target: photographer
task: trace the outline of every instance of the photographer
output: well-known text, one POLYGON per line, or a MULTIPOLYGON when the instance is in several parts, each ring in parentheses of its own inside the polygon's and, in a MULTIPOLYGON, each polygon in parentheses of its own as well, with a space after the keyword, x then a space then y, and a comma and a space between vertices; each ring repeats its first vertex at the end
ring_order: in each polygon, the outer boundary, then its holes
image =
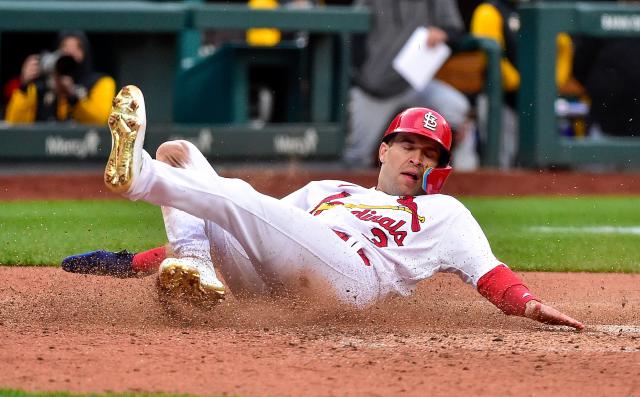
POLYGON ((112 77, 93 71, 91 67, 89 41, 82 31, 63 31, 58 35, 57 50, 53 53, 34 54, 27 57, 23 64, 20 77, 20 87, 14 91, 7 106, 5 120, 10 123, 30 123, 36 121, 64 121, 71 120, 86 124, 105 124, 110 110, 111 102, 115 94, 115 82, 112 77))

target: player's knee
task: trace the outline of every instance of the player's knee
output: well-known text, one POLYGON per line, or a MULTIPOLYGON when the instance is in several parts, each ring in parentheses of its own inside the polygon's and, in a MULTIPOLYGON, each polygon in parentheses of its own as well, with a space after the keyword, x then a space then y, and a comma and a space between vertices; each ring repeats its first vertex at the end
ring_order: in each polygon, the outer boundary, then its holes
POLYGON ((189 142, 182 140, 163 142, 158 148, 156 152, 156 158, 157 160, 178 168, 184 168, 189 161, 189 147, 188 149, 189 142))

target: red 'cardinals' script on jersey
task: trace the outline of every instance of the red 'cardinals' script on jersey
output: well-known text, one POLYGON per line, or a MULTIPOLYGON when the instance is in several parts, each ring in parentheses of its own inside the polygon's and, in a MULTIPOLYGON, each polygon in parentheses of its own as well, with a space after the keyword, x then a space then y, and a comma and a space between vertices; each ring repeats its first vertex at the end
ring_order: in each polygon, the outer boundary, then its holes
MULTIPOLYGON (((350 209, 352 214, 360 220, 375 223, 382 227, 393 239, 398 246, 402 246, 404 239, 407 235, 407 231, 399 229, 406 224, 406 220, 398 220, 393 215, 385 216, 378 214, 377 210, 385 210, 402 211, 411 213, 410 232, 420 232, 420 222, 424 222, 424 217, 418 215, 418 209, 413 196, 404 196, 397 198, 398 205, 369 205, 365 203, 356 204, 350 203, 346 203, 340 199, 351 196, 348 192, 343 191, 337 194, 329 196, 321 200, 319 204, 310 211, 314 215, 318 215, 337 206, 343 206, 350 209)), ((372 228, 372 233, 378 240, 369 240, 381 247, 387 246, 388 237, 382 235, 377 227, 372 228)))

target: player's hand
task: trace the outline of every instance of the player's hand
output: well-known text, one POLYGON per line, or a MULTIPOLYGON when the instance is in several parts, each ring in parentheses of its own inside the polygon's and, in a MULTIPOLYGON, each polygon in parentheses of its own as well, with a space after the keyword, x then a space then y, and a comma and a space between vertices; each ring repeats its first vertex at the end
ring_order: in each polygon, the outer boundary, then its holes
POLYGON ((531 301, 527 302, 525 310, 525 317, 544 323, 554 325, 560 325, 572 327, 582 331, 584 325, 580 322, 564 314, 550 306, 534 300, 531 301))
POLYGON ((39 76, 41 72, 40 67, 40 55, 34 54, 27 57, 23 63, 21 71, 20 79, 22 84, 27 84, 34 80, 39 76))
POLYGON ((447 33, 443 30, 437 27, 428 27, 427 47, 432 47, 438 44, 446 42, 448 38, 447 33))

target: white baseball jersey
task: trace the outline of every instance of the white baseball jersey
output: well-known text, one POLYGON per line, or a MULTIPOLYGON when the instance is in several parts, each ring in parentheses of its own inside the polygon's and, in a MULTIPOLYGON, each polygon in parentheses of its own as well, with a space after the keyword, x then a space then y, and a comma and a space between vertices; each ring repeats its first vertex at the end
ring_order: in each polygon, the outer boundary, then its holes
POLYGON ((486 238, 480 227, 466 207, 453 197, 442 194, 398 197, 389 195, 372 188, 365 188, 345 181, 327 180, 312 183, 282 199, 309 212, 332 229, 344 233, 350 237, 347 241, 355 249, 362 248, 379 275, 382 284, 404 296, 413 289, 416 283, 439 271, 456 273, 465 281, 476 286, 478 279, 500 263, 493 254, 486 238))
POLYGON ((408 295, 418 282, 440 271, 454 272, 475 286, 480 277, 499 264, 479 226, 466 208, 454 198, 443 195, 397 197, 341 181, 314 182, 280 200, 259 193, 244 181, 220 177, 197 149, 188 143, 190 161, 182 168, 175 168, 154 160, 145 152, 140 173, 125 196, 135 200, 142 199, 162 206, 168 238, 174 252, 179 256, 198 256, 216 264, 233 294, 246 292, 254 294, 285 287, 294 291, 328 292, 343 302, 363 308, 390 294, 408 295))

